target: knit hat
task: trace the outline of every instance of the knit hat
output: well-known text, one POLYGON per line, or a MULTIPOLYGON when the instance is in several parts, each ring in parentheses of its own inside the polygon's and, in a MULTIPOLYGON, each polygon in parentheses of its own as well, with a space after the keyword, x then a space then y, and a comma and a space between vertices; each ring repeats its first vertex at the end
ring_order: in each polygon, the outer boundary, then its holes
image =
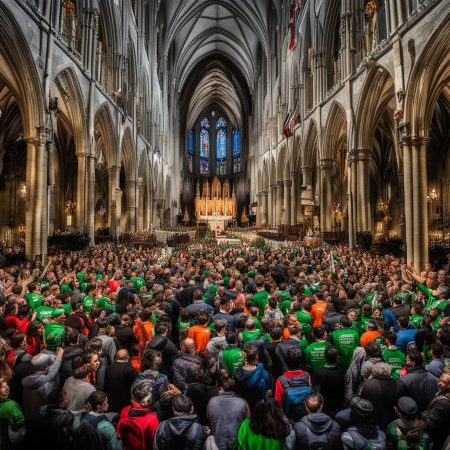
POLYGON ((43 368, 48 365, 50 358, 49 354, 40 353, 32 357, 31 362, 32 365, 34 369, 39 370, 43 368))
POLYGON ((399 411, 409 416, 414 416, 417 412, 417 405, 413 398, 407 396, 403 396, 399 398, 397 405, 399 411))
POLYGON ((369 401, 358 397, 354 397, 350 402, 350 404, 351 408, 355 410, 360 416, 371 416, 373 413, 374 409, 372 403, 369 401))

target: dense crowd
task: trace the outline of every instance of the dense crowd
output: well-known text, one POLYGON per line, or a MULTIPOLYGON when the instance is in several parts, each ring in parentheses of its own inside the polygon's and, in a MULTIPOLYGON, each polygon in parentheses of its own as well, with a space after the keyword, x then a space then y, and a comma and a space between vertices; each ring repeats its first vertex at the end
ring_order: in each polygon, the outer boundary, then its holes
POLYGON ((344 247, 309 249, 294 245, 280 250, 259 250, 249 247, 226 249, 214 245, 196 244, 167 255, 165 250, 103 245, 85 251, 60 253, 49 259, 45 268, 41 262, 15 264, 0 270, 0 449, 95 449, 113 450, 218 449, 280 450, 285 449, 450 449, 450 262, 437 267, 428 264, 420 274, 400 258, 361 252, 344 247))

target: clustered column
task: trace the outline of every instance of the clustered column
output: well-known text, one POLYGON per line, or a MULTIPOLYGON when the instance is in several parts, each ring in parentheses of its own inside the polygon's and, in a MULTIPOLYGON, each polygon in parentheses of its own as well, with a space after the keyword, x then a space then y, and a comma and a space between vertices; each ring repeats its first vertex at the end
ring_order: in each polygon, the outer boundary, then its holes
POLYGON ((322 159, 320 165, 320 172, 321 176, 320 183, 320 213, 321 223, 320 225, 323 232, 330 232, 332 229, 332 188, 331 177, 333 164, 333 160, 327 159, 322 159))

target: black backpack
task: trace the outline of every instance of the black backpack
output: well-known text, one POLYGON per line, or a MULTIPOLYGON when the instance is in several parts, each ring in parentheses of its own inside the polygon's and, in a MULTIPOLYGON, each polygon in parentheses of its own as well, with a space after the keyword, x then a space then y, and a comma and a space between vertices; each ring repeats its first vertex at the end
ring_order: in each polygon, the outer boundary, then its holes
POLYGON ((85 450, 107 450, 108 446, 106 441, 106 437, 100 433, 97 429, 98 424, 104 420, 108 420, 105 415, 98 416, 92 419, 88 419, 86 412, 82 416, 81 423, 74 433, 74 448, 85 450))

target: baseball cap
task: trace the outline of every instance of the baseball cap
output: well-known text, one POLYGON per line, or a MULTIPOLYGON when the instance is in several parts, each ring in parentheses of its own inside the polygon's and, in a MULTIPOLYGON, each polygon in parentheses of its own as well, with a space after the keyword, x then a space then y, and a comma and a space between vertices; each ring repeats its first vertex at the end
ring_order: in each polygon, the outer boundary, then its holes
POLYGON ((407 415, 415 415, 417 412, 417 405, 413 398, 407 396, 403 396, 399 398, 397 405, 398 409, 403 413, 407 415))

